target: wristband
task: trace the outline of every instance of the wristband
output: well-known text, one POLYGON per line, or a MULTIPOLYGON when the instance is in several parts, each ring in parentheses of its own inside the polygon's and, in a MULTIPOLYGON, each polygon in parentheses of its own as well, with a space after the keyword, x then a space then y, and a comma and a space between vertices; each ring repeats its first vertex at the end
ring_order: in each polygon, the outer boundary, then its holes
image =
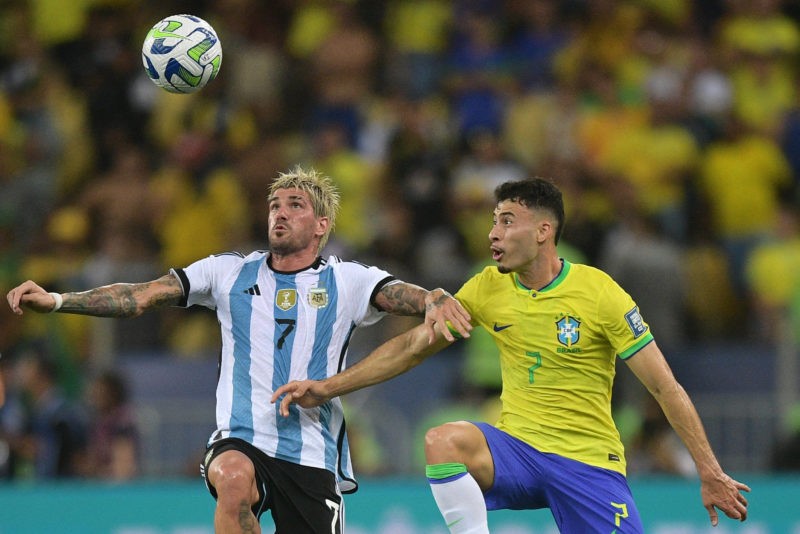
POLYGON ((55 304, 53 308, 51 309, 49 313, 53 313, 56 312, 62 307, 63 303, 63 298, 61 294, 59 293, 54 292, 50 292, 49 295, 55 300, 55 304))

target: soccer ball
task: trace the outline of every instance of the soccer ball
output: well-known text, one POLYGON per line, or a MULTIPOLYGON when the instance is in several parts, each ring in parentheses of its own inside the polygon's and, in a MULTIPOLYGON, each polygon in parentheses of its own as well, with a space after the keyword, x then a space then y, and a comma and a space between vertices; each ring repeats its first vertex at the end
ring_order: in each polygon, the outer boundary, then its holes
POLYGON ((144 67, 151 80, 158 86, 172 93, 192 93, 204 87, 218 75, 222 59, 222 49, 220 41, 213 27, 201 18, 191 15, 181 14, 165 18, 154 25, 145 38, 142 49, 142 58, 144 67))

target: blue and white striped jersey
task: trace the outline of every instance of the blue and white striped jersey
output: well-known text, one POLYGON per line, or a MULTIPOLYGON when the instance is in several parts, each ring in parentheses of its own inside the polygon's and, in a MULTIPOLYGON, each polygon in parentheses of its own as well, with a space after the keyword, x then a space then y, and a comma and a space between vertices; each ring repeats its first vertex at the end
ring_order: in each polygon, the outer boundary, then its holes
POLYGON ((208 443, 230 437, 239 438, 252 444, 270 456, 303 465, 326 469, 336 474, 342 492, 355 491, 357 486, 353 477, 341 401, 336 398, 317 408, 305 409, 292 405, 289 418, 282 417, 269 399, 276 388, 292 380, 323 379, 345 369, 348 345, 355 327, 376 323, 385 314, 370 304, 377 291, 394 278, 384 270, 354 262, 346 262, 332 256, 298 272, 280 272, 272 270, 267 263, 269 252, 257 251, 245 256, 234 252, 204 258, 183 269, 172 269, 183 285, 184 306, 201 305, 215 310, 221 327, 222 347, 216 398, 216 429, 208 443))

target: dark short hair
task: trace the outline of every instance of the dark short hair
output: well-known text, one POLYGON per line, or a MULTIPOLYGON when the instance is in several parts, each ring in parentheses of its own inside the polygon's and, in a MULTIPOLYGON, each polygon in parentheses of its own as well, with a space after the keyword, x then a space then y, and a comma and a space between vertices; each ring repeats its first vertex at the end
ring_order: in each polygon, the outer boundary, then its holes
POLYGON ((555 244, 559 243, 565 220, 565 216, 562 193, 552 181, 537 176, 516 181, 508 181, 498 186, 494 193, 496 203, 507 201, 517 202, 528 208, 535 209, 543 209, 551 212, 556 219, 555 244))

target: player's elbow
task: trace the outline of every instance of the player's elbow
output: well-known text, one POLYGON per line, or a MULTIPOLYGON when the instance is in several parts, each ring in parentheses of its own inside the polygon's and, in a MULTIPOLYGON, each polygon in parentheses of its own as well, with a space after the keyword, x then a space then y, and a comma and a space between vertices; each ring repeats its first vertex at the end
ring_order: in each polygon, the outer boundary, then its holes
POLYGON ((150 300, 137 296, 131 296, 121 300, 119 308, 119 316, 125 318, 133 318, 141 316, 153 306, 150 300))
POLYGON ((146 307, 142 306, 136 306, 135 308, 131 310, 127 316, 128 317, 133 318, 138 317, 144 314, 147 309, 146 307))
POLYGON ((123 298, 121 302, 121 310, 124 317, 138 317, 144 314, 152 305, 150 300, 141 295, 132 294, 126 298, 123 298))

